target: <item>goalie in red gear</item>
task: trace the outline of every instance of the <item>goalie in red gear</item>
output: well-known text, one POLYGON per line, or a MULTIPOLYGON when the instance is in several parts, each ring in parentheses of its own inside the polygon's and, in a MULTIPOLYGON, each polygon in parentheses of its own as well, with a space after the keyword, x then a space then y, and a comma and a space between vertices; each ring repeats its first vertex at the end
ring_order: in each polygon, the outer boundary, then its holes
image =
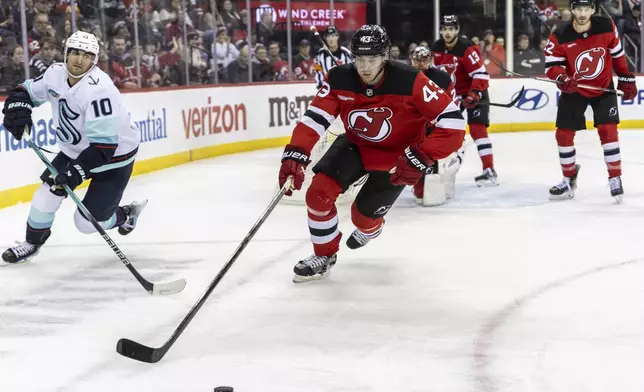
MULTIPOLYGON (((424 206, 435 206, 443 204, 455 195, 455 181, 456 175, 461 166, 464 155, 464 146, 443 160, 436 160, 430 170, 418 183, 413 186, 413 192, 418 203, 424 206)), ((426 47, 419 46, 411 53, 410 60, 412 67, 420 70, 431 80, 448 94, 455 101, 456 95, 454 87, 454 78, 455 66, 446 66, 438 67, 434 65, 431 53, 426 47)), ((428 138, 437 137, 433 136, 434 124, 428 122, 426 132, 428 138)))
POLYGON ((388 61, 389 39, 384 28, 378 25, 364 25, 357 31, 351 42, 351 50, 356 58, 355 63, 338 66, 330 71, 313 101, 295 128, 290 142, 285 149, 279 174, 279 183, 281 187, 293 175, 295 189, 301 188, 311 149, 339 114, 346 127, 346 134, 338 137, 313 169, 315 174, 306 194, 309 229, 313 244, 314 254, 300 261, 294 268, 294 282, 307 281, 325 276, 336 262, 341 236, 335 203, 338 195, 363 176, 369 175, 351 207, 352 220, 356 228, 347 241, 347 246, 352 249, 360 248, 379 235, 383 229, 384 217, 406 186, 416 184, 436 160, 448 156, 461 146, 465 130, 465 122, 460 111, 447 94, 421 72, 405 64, 388 61), (425 123, 435 122, 434 138, 425 138, 425 123))
POLYGON ((618 76, 618 88, 624 92, 624 99, 631 100, 638 94, 634 75, 629 71, 622 46, 615 25, 611 19, 594 15, 595 11, 594 0, 570 0, 570 6, 573 17, 571 22, 552 33, 544 50, 546 58, 546 73, 549 78, 559 82, 558 86, 562 93, 559 99, 556 123, 556 137, 564 179, 550 189, 550 199, 557 200, 574 198, 577 176, 580 166, 576 164, 576 153, 574 145, 575 131, 586 129, 585 111, 589 104, 593 108, 594 118, 594 125, 598 130, 608 171, 609 183, 611 195, 620 203, 623 193, 621 177, 621 157, 618 138, 617 124, 619 124, 618 102, 616 94, 582 88, 579 84, 589 85, 602 88, 613 88, 613 68, 618 76))
POLYGON ((491 141, 488 136, 489 118, 489 107, 486 103, 489 99, 488 89, 489 85, 489 77, 479 49, 473 42, 468 39, 459 36, 460 28, 458 18, 454 15, 446 15, 442 18, 440 29, 441 38, 434 42, 431 49, 435 65, 455 67, 455 85, 456 95, 462 99, 461 107, 467 110, 468 123, 471 136, 475 143, 482 163, 483 171, 479 176, 475 177, 475 181, 478 186, 498 186, 497 176, 494 165, 491 141))

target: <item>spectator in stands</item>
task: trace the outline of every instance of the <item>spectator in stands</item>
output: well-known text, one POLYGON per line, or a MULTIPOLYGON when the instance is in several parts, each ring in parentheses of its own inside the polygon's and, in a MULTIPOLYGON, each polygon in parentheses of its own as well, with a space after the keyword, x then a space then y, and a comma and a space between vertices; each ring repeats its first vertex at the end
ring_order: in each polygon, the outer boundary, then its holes
MULTIPOLYGON (((47 36, 42 38, 39 42, 40 52, 30 59, 30 77, 36 77, 42 75, 51 64, 55 61, 57 56, 59 53, 57 43, 54 37, 47 36)), ((62 61, 62 58, 58 59, 62 61)))
POLYGON ((257 81, 268 81, 273 79, 272 67, 268 59, 266 47, 262 43, 257 43, 254 50, 253 63, 257 65, 258 72, 257 81))
POLYGON ((221 17, 223 21, 225 27, 227 28, 229 36, 233 37, 234 41, 236 41, 234 31, 237 30, 245 30, 245 23, 242 23, 242 19, 239 13, 233 9, 233 5, 231 0, 224 0, 221 12, 221 17))
POLYGON ((185 73, 185 63, 182 57, 184 53, 183 43, 175 38, 168 47, 161 46, 158 58, 160 70, 161 81, 161 85, 166 86, 174 86, 183 85, 187 79, 185 73))
POLYGON ((219 70, 224 69, 239 56, 239 50, 230 42, 230 38, 225 27, 219 27, 217 30, 217 35, 215 40, 213 57, 216 61, 219 70))
POLYGON ((30 58, 36 55, 40 50, 39 41, 43 38, 50 35, 51 31, 51 26, 49 23, 49 16, 46 14, 36 14, 34 17, 34 23, 33 28, 28 34, 28 38, 29 56, 30 58))
POLYGON ((422 40, 424 41, 420 41, 419 46, 421 46, 429 49, 429 45, 428 41, 422 40))
MULTIPOLYGON (((248 46, 244 46, 240 51, 240 55, 238 56, 237 61, 232 62, 228 65, 227 70, 228 83, 243 83, 249 81, 248 76, 248 67, 249 53, 248 46)), ((260 71, 257 65, 253 63, 253 81, 257 81, 260 71)))
POLYGON ((616 21, 621 18, 622 18, 623 14, 623 4, 622 0, 601 0, 601 4, 608 13, 610 17, 616 21))
POLYGON ((295 77, 298 79, 310 79, 314 78, 314 70, 313 66, 314 60, 311 56, 310 53, 311 46, 309 41, 305 39, 301 39, 299 46, 299 53, 295 57, 293 61, 294 71, 295 77))
POLYGON ((17 85, 25 80, 24 63, 24 52, 22 46, 15 45, 8 51, 6 56, 0 59, 0 92, 6 93, 17 85))
MULTIPOLYGON (((638 4, 634 5, 630 13, 626 14, 623 25, 623 34, 633 41, 636 48, 641 48, 641 37, 640 33, 641 23, 641 6, 638 2, 638 4)), ((625 45, 626 52, 629 56, 634 57, 635 55, 632 45, 625 45)))
POLYGON ((522 32, 517 38, 517 49, 514 53, 514 71, 526 75, 541 75, 545 73, 545 58, 543 52, 536 49, 530 46, 530 40, 528 35, 522 32))
POLYGON ((258 42, 264 45, 268 45, 273 40, 275 35, 274 30, 273 16, 271 11, 264 11, 261 17, 261 21, 257 25, 257 34, 258 42))
POLYGON ((497 76, 502 75, 501 66, 505 68, 505 61, 506 57, 504 48, 500 44, 496 43, 496 38, 492 30, 486 30, 484 33, 484 45, 482 53, 487 71, 490 75, 497 76))
POLYGON ((202 40, 200 36, 197 32, 192 32, 188 34, 189 59, 188 57, 189 65, 189 74, 190 76, 189 81, 191 85, 204 83, 207 79, 209 64, 209 57, 208 53, 203 46, 202 40))
POLYGON ((392 45, 390 49, 390 59, 395 61, 402 62, 406 63, 407 61, 405 59, 401 59, 400 56, 401 52, 399 47, 396 45, 392 45))

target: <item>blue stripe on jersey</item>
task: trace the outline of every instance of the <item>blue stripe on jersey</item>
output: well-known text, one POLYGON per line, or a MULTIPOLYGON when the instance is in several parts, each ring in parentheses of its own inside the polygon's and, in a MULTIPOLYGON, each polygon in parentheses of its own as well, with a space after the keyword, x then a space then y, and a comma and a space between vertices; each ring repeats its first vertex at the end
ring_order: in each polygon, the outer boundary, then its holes
POLYGON ((85 126, 84 130, 87 137, 92 142, 99 139, 109 139, 113 141, 108 144, 114 144, 118 143, 118 139, 120 123, 120 118, 118 117, 111 116, 102 118, 87 120, 85 122, 85 126))
POLYGON ((91 173, 101 173, 106 171, 115 169, 126 166, 133 162, 135 160, 136 156, 134 156, 124 161, 107 164, 90 170, 91 173))
POLYGON ((29 95, 35 107, 42 105, 46 102, 46 100, 36 100, 32 92, 31 85, 34 81, 31 79, 29 79, 24 82, 20 85, 25 88, 29 95))
POLYGON ((90 143, 103 144, 110 144, 117 145, 119 140, 119 138, 117 134, 116 136, 106 137, 88 137, 90 143))

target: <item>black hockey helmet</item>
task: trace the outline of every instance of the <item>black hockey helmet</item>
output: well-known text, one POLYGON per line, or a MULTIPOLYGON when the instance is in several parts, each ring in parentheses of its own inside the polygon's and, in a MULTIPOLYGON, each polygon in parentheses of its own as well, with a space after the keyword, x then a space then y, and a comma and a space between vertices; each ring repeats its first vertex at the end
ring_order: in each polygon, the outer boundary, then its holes
POLYGON ((363 25, 355 34, 351 41, 351 51, 354 56, 367 55, 386 55, 389 49, 390 43, 388 35, 384 27, 375 24, 373 25, 363 25))
POLYGON ((594 8, 596 5, 596 1, 594 0, 569 0, 569 8, 572 9, 578 6, 590 6, 594 8))
POLYGON ((332 35, 339 35, 339 31, 337 29, 334 25, 330 25, 327 29, 325 35, 325 36, 332 35))
POLYGON ((458 19, 456 15, 444 15, 441 20, 440 27, 447 26, 451 26, 456 28, 457 30, 460 27, 458 19))

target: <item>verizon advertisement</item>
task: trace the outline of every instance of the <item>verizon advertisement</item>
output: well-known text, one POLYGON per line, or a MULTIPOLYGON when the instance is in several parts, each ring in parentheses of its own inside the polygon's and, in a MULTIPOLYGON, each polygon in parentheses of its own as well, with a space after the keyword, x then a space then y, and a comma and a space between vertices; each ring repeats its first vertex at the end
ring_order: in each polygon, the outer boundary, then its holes
MULTIPOLYGON (((311 2, 291 1, 291 17, 294 25, 306 30, 311 26, 315 26, 323 31, 329 25, 333 14, 334 23, 337 28, 342 31, 354 31, 366 23, 366 4, 363 2, 350 2, 348 3, 335 1, 332 15, 328 2, 311 2)), ((256 23, 260 22, 263 14, 267 12, 271 13, 274 24, 285 26, 287 19, 287 11, 285 2, 281 1, 252 1, 251 6, 255 11, 255 19, 256 23)))

